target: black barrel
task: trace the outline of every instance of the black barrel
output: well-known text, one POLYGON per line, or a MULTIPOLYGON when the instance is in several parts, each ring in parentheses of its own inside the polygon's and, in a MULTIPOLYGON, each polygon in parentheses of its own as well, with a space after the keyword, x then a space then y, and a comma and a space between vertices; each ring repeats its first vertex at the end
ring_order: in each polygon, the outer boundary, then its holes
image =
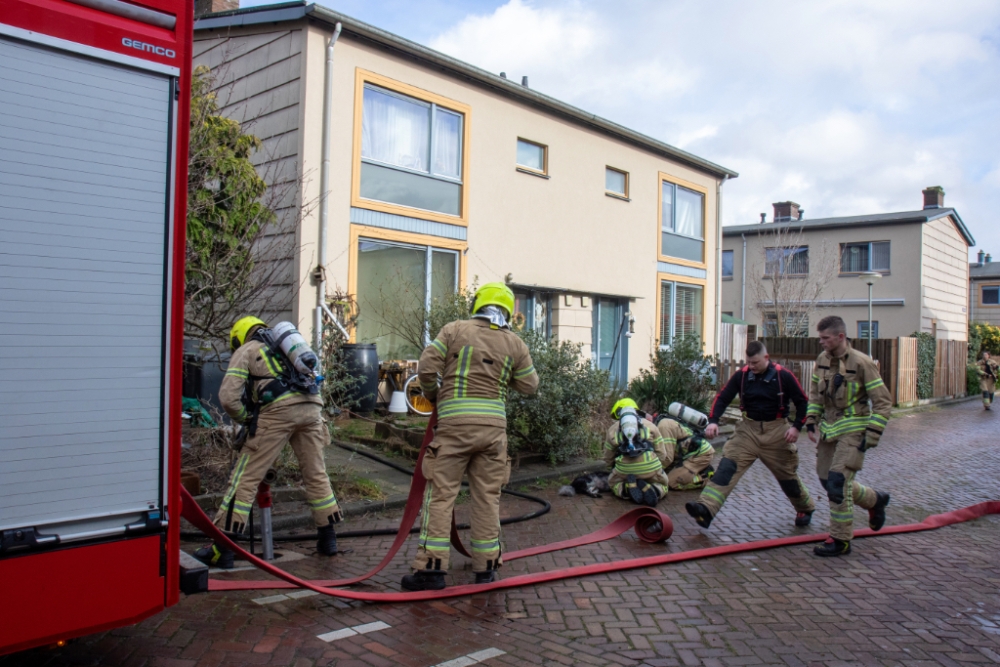
POLYGON ((379 363, 375 344, 344 344, 342 348, 344 361, 348 374, 360 380, 350 390, 349 398, 357 404, 356 411, 363 413, 369 413, 374 411, 378 395, 378 385, 379 363))

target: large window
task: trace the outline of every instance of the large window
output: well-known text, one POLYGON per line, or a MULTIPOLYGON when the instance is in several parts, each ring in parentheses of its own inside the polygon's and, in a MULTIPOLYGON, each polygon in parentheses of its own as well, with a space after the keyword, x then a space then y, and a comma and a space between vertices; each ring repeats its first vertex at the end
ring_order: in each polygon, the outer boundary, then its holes
POLYGON ((704 264, 704 194, 667 180, 661 180, 661 243, 660 254, 664 256, 683 259, 704 264))
POLYGON ((519 138, 517 141, 517 149, 516 164, 519 169, 528 171, 543 175, 547 174, 547 147, 541 144, 519 138))
POLYGON ((765 275, 769 276, 782 275, 808 275, 809 269, 809 253, 808 246, 792 248, 765 248, 765 275))
POLYGON ((357 298, 359 313, 356 337, 359 342, 375 342, 380 359, 414 359, 418 357, 423 346, 428 343, 424 330, 424 318, 434 302, 456 292, 458 284, 459 256, 457 251, 361 238, 358 242, 357 281, 357 298))
POLYGON ((465 118, 463 113, 366 82, 363 87, 360 181, 359 194, 361 198, 458 217, 462 216, 464 131, 465 118))
POLYGON ((982 298, 981 303, 984 305, 1000 305, 1000 286, 992 285, 994 286, 982 286, 982 298))
POLYGON ((659 342, 661 347, 668 346, 676 337, 696 336, 700 339, 703 335, 703 290, 701 286, 661 280, 660 285, 660 303, 659 342))
POLYGON ((734 251, 730 250, 724 250, 722 253, 721 275, 723 279, 730 279, 733 277, 734 267, 734 251))
POLYGON ((537 331, 547 338, 551 333, 550 302, 550 295, 546 293, 532 292, 523 292, 515 291, 515 300, 514 315, 512 324, 519 330, 526 329, 537 331))
POLYGON ((808 317, 807 313, 797 312, 791 312, 783 314, 784 320, 784 326, 779 328, 779 317, 777 313, 773 312, 768 312, 764 314, 763 323, 763 335, 766 337, 785 336, 800 337, 805 337, 809 336, 808 317))
POLYGON ((890 271, 890 242, 886 241, 870 242, 841 244, 841 273, 858 273, 870 271, 886 272, 890 271))

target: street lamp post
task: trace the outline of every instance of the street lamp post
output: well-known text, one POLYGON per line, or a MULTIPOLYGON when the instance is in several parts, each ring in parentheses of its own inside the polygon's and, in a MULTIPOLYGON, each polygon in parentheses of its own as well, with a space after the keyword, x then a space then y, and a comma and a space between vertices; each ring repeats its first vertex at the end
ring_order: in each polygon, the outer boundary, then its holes
POLYGON ((871 271, 860 274, 859 278, 868 285, 868 329, 867 333, 868 343, 868 355, 872 356, 872 340, 873 328, 872 305, 872 291, 873 285, 883 276, 878 272, 871 271))

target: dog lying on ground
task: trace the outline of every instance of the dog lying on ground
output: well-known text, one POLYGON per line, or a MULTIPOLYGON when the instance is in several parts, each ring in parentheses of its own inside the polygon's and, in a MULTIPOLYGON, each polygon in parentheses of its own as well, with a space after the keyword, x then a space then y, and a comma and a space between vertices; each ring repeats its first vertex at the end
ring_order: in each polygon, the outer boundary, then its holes
POLYGON ((571 485, 562 486, 557 493, 562 496, 574 496, 579 493, 594 498, 601 498, 601 492, 610 492, 610 487, 608 483, 609 472, 596 472, 594 473, 585 473, 579 476, 572 481, 571 485))

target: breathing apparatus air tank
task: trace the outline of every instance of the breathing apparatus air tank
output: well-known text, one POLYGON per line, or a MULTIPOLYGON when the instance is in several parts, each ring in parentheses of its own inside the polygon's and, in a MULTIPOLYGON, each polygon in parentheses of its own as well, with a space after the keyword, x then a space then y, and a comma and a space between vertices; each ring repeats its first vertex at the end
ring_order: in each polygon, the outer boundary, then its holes
POLYGON ((319 364, 319 360, 304 338, 290 322, 280 322, 272 328, 275 343, 293 365, 297 371, 305 375, 313 376, 319 364))
POLYGON ((667 413, 679 420, 687 423, 700 430, 704 430, 708 426, 709 422, 708 416, 701 412, 695 410, 678 402, 674 402, 669 405, 667 413))

